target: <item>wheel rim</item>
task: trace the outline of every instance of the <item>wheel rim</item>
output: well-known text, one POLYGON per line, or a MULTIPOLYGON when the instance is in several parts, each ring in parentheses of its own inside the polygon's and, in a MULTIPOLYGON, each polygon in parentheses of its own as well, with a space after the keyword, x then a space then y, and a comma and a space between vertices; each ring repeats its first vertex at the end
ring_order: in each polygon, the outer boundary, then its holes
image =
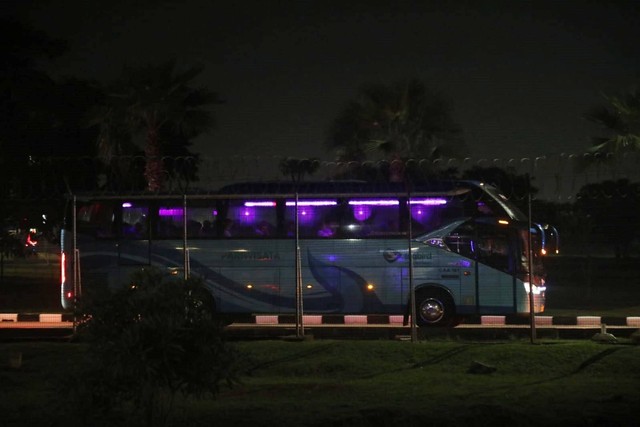
POLYGON ((445 313, 444 304, 440 301, 434 298, 429 298, 424 300, 420 306, 419 312, 420 316, 425 322, 430 323, 435 323, 439 321, 443 318, 445 313))

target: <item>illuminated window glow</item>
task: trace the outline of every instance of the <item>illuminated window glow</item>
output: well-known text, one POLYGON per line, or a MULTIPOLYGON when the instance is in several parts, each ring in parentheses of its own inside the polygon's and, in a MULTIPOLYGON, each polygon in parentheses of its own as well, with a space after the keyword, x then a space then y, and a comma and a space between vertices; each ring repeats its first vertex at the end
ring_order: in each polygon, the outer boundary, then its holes
MULTIPOLYGON (((337 205, 337 201, 327 200, 299 200, 298 202, 298 206, 333 206, 337 205)), ((289 200, 286 201, 286 206, 290 207, 291 206, 295 206, 295 201, 289 200)))
POLYGON ((370 217, 371 213, 371 207, 367 205, 358 205, 354 207, 354 217, 359 221, 364 221, 368 219, 370 217))
POLYGON ((435 206, 447 204, 447 200, 442 198, 424 198, 422 199, 411 199, 410 202, 411 205, 416 205, 435 206))
POLYGON ((399 205, 399 200, 381 199, 367 199, 365 200, 353 200, 349 201, 349 205, 354 206, 395 206, 399 205))
POLYGON ((240 213, 240 220, 247 223, 251 223, 255 221, 255 211, 253 208, 247 207, 243 209, 242 209, 240 213))
POLYGON ((313 222, 314 216, 313 208, 309 206, 299 206, 298 209, 298 220, 303 224, 308 224, 313 222))
POLYGON ((275 207, 277 202, 273 201, 248 201, 244 203, 245 208, 246 207, 275 207))
POLYGON ((182 216, 183 214, 183 209, 181 208, 172 208, 160 207, 159 210, 159 216, 182 216))
POLYGON ((426 208, 422 205, 417 205, 415 206, 411 206, 411 214, 413 218, 419 221, 423 221, 427 215, 427 208, 426 208))

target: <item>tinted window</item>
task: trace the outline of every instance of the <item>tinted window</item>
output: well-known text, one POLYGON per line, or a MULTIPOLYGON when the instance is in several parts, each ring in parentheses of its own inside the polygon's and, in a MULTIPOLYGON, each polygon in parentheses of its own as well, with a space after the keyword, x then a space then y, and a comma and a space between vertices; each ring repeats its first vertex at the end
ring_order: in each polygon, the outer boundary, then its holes
POLYGON ((122 212, 121 235, 124 239, 148 239, 149 233, 149 206, 140 202, 124 202, 122 205, 122 212))

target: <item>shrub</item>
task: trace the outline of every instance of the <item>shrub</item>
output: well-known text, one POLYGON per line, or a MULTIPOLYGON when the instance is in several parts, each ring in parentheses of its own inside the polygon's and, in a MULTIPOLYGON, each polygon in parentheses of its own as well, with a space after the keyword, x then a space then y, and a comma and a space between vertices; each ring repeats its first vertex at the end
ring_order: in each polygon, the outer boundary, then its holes
POLYGON ((221 337, 221 326, 195 296, 202 294, 202 282, 196 279, 174 280, 156 269, 148 268, 133 275, 131 285, 113 293, 109 297, 92 303, 82 313, 85 320, 79 329, 79 337, 89 344, 89 357, 87 365, 78 370, 75 379, 66 382, 67 391, 75 393, 83 419, 99 417, 103 422, 130 411, 141 414, 148 425, 161 425, 166 423, 177 393, 199 397, 217 394, 222 383, 231 385, 235 382, 234 365, 234 354, 221 337))

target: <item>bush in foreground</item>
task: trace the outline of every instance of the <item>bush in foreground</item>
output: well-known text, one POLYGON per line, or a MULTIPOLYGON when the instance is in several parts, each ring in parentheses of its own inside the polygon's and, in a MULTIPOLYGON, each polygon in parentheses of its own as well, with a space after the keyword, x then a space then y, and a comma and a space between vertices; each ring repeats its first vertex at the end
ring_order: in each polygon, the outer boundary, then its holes
POLYGON ((65 395, 76 401, 70 407, 78 411, 76 418, 82 424, 113 423, 130 414, 142 415, 147 426, 167 424, 175 397, 179 394, 198 397, 216 395, 222 382, 232 385, 235 381, 234 368, 234 353, 221 338, 221 327, 196 297, 202 285, 201 281, 192 279, 184 281, 173 280, 155 269, 146 269, 132 277, 132 285, 115 292, 108 297, 92 303, 82 314, 86 320, 79 329, 79 337, 89 343, 88 356, 84 364, 64 382, 65 395))

